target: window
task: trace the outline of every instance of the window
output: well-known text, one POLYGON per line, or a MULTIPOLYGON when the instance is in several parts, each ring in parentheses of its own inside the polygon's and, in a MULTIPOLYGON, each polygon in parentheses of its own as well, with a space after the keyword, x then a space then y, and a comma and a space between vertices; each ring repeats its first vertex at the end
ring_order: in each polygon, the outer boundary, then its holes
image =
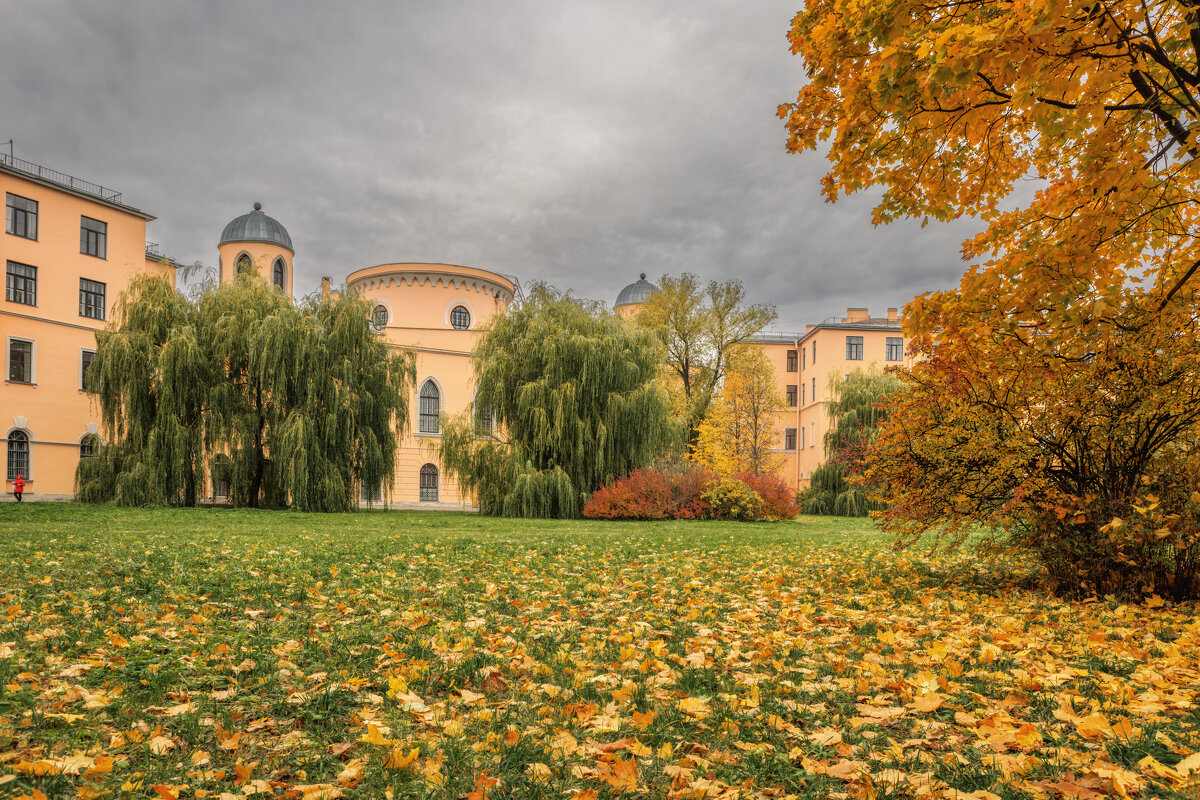
POLYGON ((812 355, 811 360, 815 366, 816 360, 816 339, 812 343, 812 355))
POLYGON ((34 383, 34 371, 33 367, 34 345, 32 341, 17 339, 9 339, 9 365, 8 378, 10 382, 30 384, 34 383))
POLYGON ((805 393, 806 395, 806 386, 802 385, 800 386, 801 392, 801 404, 802 406, 806 404, 805 393))
POLYGON ((463 305, 458 305, 453 308, 450 313, 450 321, 453 328, 461 330, 469 328, 471 320, 469 311, 463 305))
POLYGON ((9 434, 7 442, 7 480, 12 481, 19 475, 28 478, 30 459, 28 434, 19 430, 14 430, 9 434))
POLYGON ((477 435, 490 435, 493 431, 493 417, 491 409, 485 405, 477 403, 475 407, 475 426, 477 435))
POLYGON ((797 372, 797 350, 791 349, 786 352, 786 372, 797 372))
POLYGON ((6 192, 6 233, 34 240, 37 240, 38 202, 6 192))
POLYGON ((810 402, 817 402, 816 383, 816 378, 814 377, 811 383, 810 402))
POLYGON ((807 350, 801 350, 801 369, 805 369, 807 365, 807 350))
POLYGON ((784 450, 791 451, 796 450, 796 440, 797 428, 785 428, 784 435, 784 450))
POLYGON ((253 270, 253 265, 252 261, 248 255, 243 253, 236 259, 235 266, 235 276, 246 274, 251 274, 253 270))
POLYGON ((80 381, 80 391, 88 391, 88 377, 95 355, 95 351, 89 350, 81 350, 80 381))
POLYGON ((213 460, 212 469, 213 499, 227 499, 230 495, 232 467, 230 460, 224 454, 220 454, 213 460))
POLYGON ((433 381, 427 380, 421 388, 419 402, 419 433, 439 433, 440 397, 440 393, 433 381))
POLYGON ((99 443, 98 437, 93 434, 87 434, 80 441, 80 458, 90 458, 96 456, 99 443))
POLYGON ((37 268, 35 267, 7 260, 6 279, 6 301, 24 304, 33 306, 37 304, 37 268))
POLYGON ((886 361, 901 361, 903 358, 903 337, 887 337, 886 341, 885 358, 886 361))
POLYGON ((363 483, 361 487, 361 491, 360 496, 361 500, 369 505, 373 503, 381 502, 382 496, 382 483, 377 483, 373 486, 363 483))
POLYGON ((81 278, 79 294, 79 316, 100 320, 105 320, 106 310, 105 298, 106 294, 106 284, 81 278))
POLYGON ((810 428, 809 447, 813 449, 816 445, 815 426, 815 422, 810 423, 810 428))
POLYGON ((800 440, 799 447, 801 450, 805 448, 805 430, 802 426, 799 430, 800 436, 800 440))
POLYGON ((82 216, 80 234, 80 252, 89 255, 104 259, 106 254, 107 223, 82 216))
POLYGON ((846 336, 846 360, 863 360, 863 336, 846 336))
POLYGON ((420 492, 419 497, 420 501, 438 502, 438 471, 436 466, 431 463, 427 463, 421 467, 419 480, 420 482, 420 492))
POLYGON ((788 407, 795 407, 797 404, 797 385, 787 385, 786 390, 786 403, 788 407))
POLYGON ((281 258, 277 258, 274 264, 272 278, 274 286, 280 289, 285 289, 285 261, 281 258))
POLYGON ((389 311, 384 305, 380 304, 375 306, 372 312, 371 321, 372 327, 377 330, 382 330, 388 324, 389 318, 389 311))

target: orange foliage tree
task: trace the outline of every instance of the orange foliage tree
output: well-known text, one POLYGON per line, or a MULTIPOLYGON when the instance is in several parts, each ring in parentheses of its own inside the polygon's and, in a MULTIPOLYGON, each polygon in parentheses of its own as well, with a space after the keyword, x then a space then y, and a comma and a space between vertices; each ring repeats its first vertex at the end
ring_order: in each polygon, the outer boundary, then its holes
POLYGON ((823 182, 827 199, 876 185, 885 190, 873 216, 878 223, 908 216, 942 221, 973 214, 987 228, 964 244, 964 258, 974 262, 957 289, 922 295, 905 308, 905 326, 917 364, 904 374, 910 390, 891 402, 888 421, 872 451, 871 483, 890 487, 885 522, 908 541, 931 529, 955 538, 980 521, 996 527, 1005 542, 1036 553, 1063 591, 1200 594, 1199 458, 1195 447, 1200 421, 1200 318, 1195 287, 1200 261, 1196 119, 1200 118, 1200 9, 1152 0, 884 1, 812 0, 795 19, 789 36, 811 79, 794 103, 781 106, 794 152, 829 142, 832 167, 823 182), (1010 199, 1017 181, 1032 178, 1037 192, 1010 199))

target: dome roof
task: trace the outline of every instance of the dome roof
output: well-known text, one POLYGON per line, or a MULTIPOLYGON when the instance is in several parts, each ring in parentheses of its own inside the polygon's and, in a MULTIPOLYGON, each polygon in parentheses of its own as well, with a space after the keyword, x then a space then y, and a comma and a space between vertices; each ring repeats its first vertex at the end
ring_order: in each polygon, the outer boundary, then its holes
POLYGON ((255 202, 252 211, 234 219, 227 224, 222 233, 219 246, 230 242, 264 242, 276 244, 294 252, 290 236, 286 229, 275 219, 263 213, 261 203, 255 202))
POLYGON ((618 296, 614 308, 625 305, 639 304, 645 302, 652 293, 659 289, 655 285, 646 281, 646 273, 641 273, 639 280, 626 286, 618 296))

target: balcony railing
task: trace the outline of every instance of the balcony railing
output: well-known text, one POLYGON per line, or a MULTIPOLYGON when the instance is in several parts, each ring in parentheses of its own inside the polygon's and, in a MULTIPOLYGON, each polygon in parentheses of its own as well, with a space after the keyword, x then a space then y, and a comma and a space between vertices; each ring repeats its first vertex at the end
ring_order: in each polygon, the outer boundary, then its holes
POLYGON ((14 157, 10 154, 0 153, 0 164, 12 169, 41 179, 50 181, 71 189, 93 195, 109 202, 122 203, 122 193, 114 191, 98 184, 83 180, 43 166, 14 157))

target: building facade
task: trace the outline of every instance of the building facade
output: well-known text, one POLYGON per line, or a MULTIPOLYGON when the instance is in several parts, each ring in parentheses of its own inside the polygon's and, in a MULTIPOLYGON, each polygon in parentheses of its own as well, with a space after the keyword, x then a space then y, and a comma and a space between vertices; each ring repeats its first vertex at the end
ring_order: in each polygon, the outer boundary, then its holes
POLYGON ((831 317, 818 324, 808 326, 803 334, 766 334, 756 337, 752 344, 761 348, 774 369, 780 396, 784 398, 785 406, 774 413, 779 445, 777 449, 784 459, 780 475, 797 491, 807 488, 813 471, 825 461, 825 435, 830 426, 828 410, 832 381, 856 371, 907 365, 907 347, 897 309, 888 308, 885 317, 871 317, 867 309, 850 307, 844 317, 831 317))
POLYGON ((5 294, 0 307, 0 340, 4 347, 4 383, 0 387, 0 427, 6 443, 5 492, 12 492, 13 479, 23 474, 28 499, 65 500, 74 497, 74 472, 80 458, 89 457, 103 440, 98 403, 84 390, 84 379, 96 346, 95 334, 110 319, 115 299, 134 275, 147 271, 164 273, 174 284, 174 265, 146 243, 146 226, 155 217, 124 203, 118 192, 6 155, 0 155, 0 189, 5 197, 6 219, 0 250, 5 266, 5 294))
MULTIPOLYGON (((0 184, 6 199, 5 231, 0 246, 6 268, 5 296, 0 308, 0 338, 5 348, 5 380, 0 389, 0 425, 6 444, 5 499, 12 499, 13 479, 22 474, 29 500, 66 500, 74 497, 74 473, 80 459, 89 457, 105 439, 98 401, 85 390, 85 376, 96 347, 96 333, 111 320, 115 299, 135 275, 145 272, 163 273, 174 286, 176 264, 146 240, 146 226, 154 217, 123 202, 119 192, 0 154, 0 184)), ((409 399, 410 423, 401 434, 392 489, 362 486, 362 505, 469 508, 472 501, 444 471, 437 454, 443 418, 475 411, 475 389, 470 355, 486 322, 506 310, 520 291, 516 278, 480 268, 436 263, 386 263, 351 272, 345 286, 371 299, 373 327, 391 345, 414 353, 417 378, 409 399)), ((865 309, 848 309, 846 316, 808 326, 804 334, 771 334, 755 338, 774 368, 785 406, 774 413, 784 480, 797 491, 806 487, 813 471, 823 462, 830 378, 856 369, 905 363, 905 344, 895 308, 882 318, 871 318, 865 309)), ((249 271, 294 298, 294 245, 287 229, 255 203, 251 210, 226 224, 217 243, 218 281, 224 284, 249 271)), ((657 288, 644 275, 620 291, 612 311, 630 321, 657 288)), ((231 491, 215 464, 204 494, 209 502, 225 502, 231 491)))

